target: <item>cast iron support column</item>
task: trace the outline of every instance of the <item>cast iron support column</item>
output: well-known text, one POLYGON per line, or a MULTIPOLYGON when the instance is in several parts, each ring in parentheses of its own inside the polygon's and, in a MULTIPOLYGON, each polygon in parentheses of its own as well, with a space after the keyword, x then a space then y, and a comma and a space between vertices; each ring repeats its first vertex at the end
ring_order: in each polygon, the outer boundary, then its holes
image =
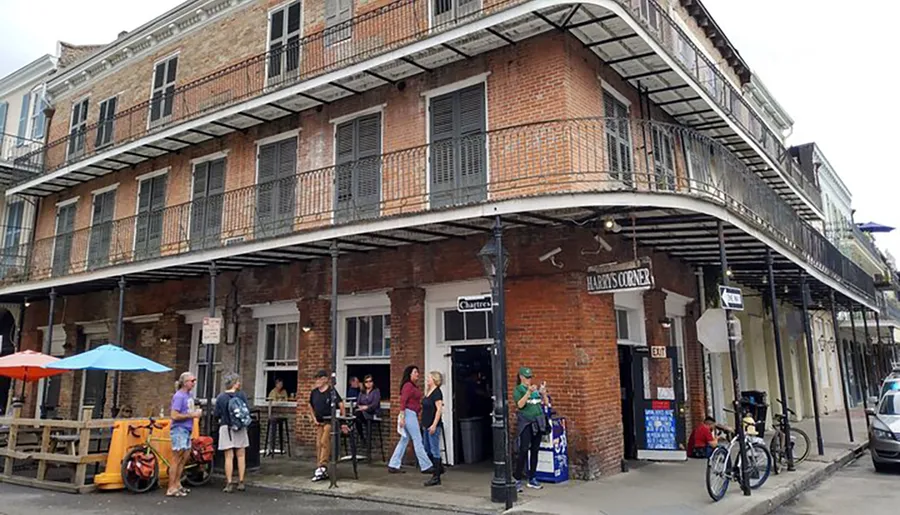
MULTIPOLYGON (((29 305, 27 298, 20 304, 19 315, 19 322, 14 341, 14 352, 18 352, 21 350, 22 334, 25 324, 25 318, 27 309, 29 305)), ((7 406, 1 406, 4 410, 16 400, 15 391, 15 381, 10 379, 10 385, 7 406)), ((22 393, 21 397, 24 398, 24 382, 22 382, 22 393)))
POLYGON ((491 282, 493 303, 494 343, 492 351, 492 385, 494 394, 493 429, 493 453, 494 467, 491 485, 491 502, 504 502, 507 510, 511 509, 517 498, 517 492, 511 476, 511 462, 508 425, 509 418, 505 337, 505 315, 504 294, 505 256, 502 239, 502 229, 501 220, 499 216, 494 221, 493 236, 496 250, 495 273, 491 282))
MULTIPOLYGON (((124 311, 125 289, 126 284, 125 277, 121 276, 118 282, 119 292, 119 298, 117 320, 116 344, 121 347, 124 347, 124 311)), ((113 404, 111 410, 112 417, 117 419, 119 412, 119 395, 120 375, 120 371, 115 371, 114 375, 113 394, 113 404)))
MULTIPOLYGON (((206 398, 206 428, 207 432, 211 437, 214 433, 213 428, 214 419, 214 398, 213 394, 214 388, 214 358, 216 349, 215 344, 207 344, 205 350, 206 368, 204 381, 206 398)), ((212 318, 216 317, 216 281, 217 269, 214 261, 209 263, 209 307, 208 316, 212 318)))
MULTIPOLYGON (((57 296, 55 288, 51 288, 49 294, 48 327, 46 337, 43 343, 42 353, 50 355, 52 346, 52 337, 54 322, 55 301, 57 296)), ((46 402, 48 397, 49 389, 48 380, 44 378, 43 383, 40 414, 42 419, 46 418, 47 409, 46 402)), ((22 397, 24 400, 24 386, 23 384, 23 393, 22 397)))
POLYGON ((837 312, 834 291, 830 290, 830 304, 833 326, 833 331, 835 343, 835 351, 838 357, 839 370, 841 382, 843 402, 850 443, 854 442, 853 428, 851 421, 849 402, 849 396, 843 352, 844 350, 839 337, 839 330, 837 312))
MULTIPOLYGON (((771 249, 767 247, 766 252, 766 260, 771 306, 771 312, 773 321, 777 371, 778 373, 779 394, 781 398, 781 411, 784 423, 784 431, 786 435, 791 435, 785 380, 785 372, 782 351, 782 344, 779 325, 779 317, 777 303, 776 288, 771 249)), ((785 450, 787 462, 787 471, 795 471, 792 445, 785 445, 785 450)), ((785 442, 791 442, 788 437, 785 442)))
POLYGON ((338 272, 337 268, 339 252, 338 243, 333 241, 330 248, 331 260, 331 358, 331 395, 330 399, 331 415, 332 450, 330 454, 329 472, 331 489, 337 487, 337 458, 340 448, 340 428, 337 417, 338 411, 336 392, 337 347, 338 333, 338 272))
POLYGON ((820 456, 824 456, 824 444, 821 427, 817 380, 814 353, 814 343, 809 318, 809 311, 810 293, 805 273, 801 273, 801 289, 804 331, 806 337, 809 374, 811 386, 817 446, 817 451, 820 456))
MULTIPOLYGON (((730 361, 733 382, 734 398, 733 405, 736 423, 735 427, 738 435, 741 464, 740 482, 742 491, 745 496, 751 496, 749 485, 747 451, 746 439, 743 424, 743 416, 741 404, 741 392, 736 352, 736 337, 733 326, 734 322, 734 315, 731 309, 725 309, 726 329, 729 349, 730 361)), ((728 267, 723 222, 719 219, 717 223, 720 259, 721 265, 721 281, 723 286, 729 286, 728 267)))
MULTIPOLYGON (((855 376, 858 386, 858 390, 862 398, 864 410, 868 411, 868 387, 864 378, 864 366, 858 352, 856 352, 856 356, 854 364, 855 376)), ((859 345, 856 341, 855 313, 854 312, 853 303, 851 302, 849 306, 849 312, 851 323, 853 345, 858 351, 859 345)), ((866 417, 867 429, 869 424, 869 419, 867 414, 866 417)), ((850 354, 854 354, 852 348, 850 354)))
POLYGON ((874 312, 876 328, 876 342, 878 350, 879 368, 879 373, 878 378, 886 377, 890 372, 890 370, 885 371, 884 369, 886 365, 885 361, 886 353, 882 341, 880 327, 880 317, 878 311, 874 312))
POLYGON ((860 305, 860 311, 862 315, 864 334, 864 343, 862 347, 862 354, 864 378, 865 379, 867 396, 868 397, 872 383, 869 378, 869 368, 867 348, 870 342, 870 336, 867 323, 867 313, 866 308, 862 305, 860 305))

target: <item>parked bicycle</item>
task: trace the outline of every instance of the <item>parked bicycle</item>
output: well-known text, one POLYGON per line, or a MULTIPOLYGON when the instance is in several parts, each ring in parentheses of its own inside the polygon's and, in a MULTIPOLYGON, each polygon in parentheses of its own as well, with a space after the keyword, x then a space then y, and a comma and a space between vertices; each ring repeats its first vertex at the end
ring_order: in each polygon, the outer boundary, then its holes
MULTIPOLYGON (((726 493, 731 481, 740 483, 742 470, 739 448, 739 438, 735 431, 724 431, 730 440, 727 445, 719 445, 710 456, 707 463, 706 478, 707 491, 711 498, 716 502, 722 499, 726 493)), ((755 435, 755 421, 749 416, 743 420, 747 452, 747 464, 748 484, 751 489, 757 489, 765 483, 771 473, 773 458, 763 439, 755 435)))
MULTIPOLYGON (((790 438, 786 439, 786 422, 782 413, 773 413, 773 428, 775 432, 770 441, 769 448, 774 460, 773 469, 775 474, 779 474, 784 464, 787 463, 787 450, 789 444, 791 449, 794 464, 800 463, 808 457, 810 450, 810 437, 802 430, 792 426, 790 429, 790 438)), ((795 415, 795 412, 789 408, 786 409, 791 415, 795 415)), ((783 402, 779 399, 775 400, 780 404, 783 402)))
MULTIPOLYGON (((121 472, 124 485, 130 491, 134 493, 145 493, 158 486, 160 461, 169 470, 170 464, 153 444, 153 442, 168 441, 168 438, 157 438, 153 436, 154 429, 159 430, 165 428, 151 418, 147 425, 139 426, 128 426, 129 433, 139 439, 138 429, 148 429, 145 441, 131 448, 126 454, 122 462, 121 472)), ((209 482, 211 475, 211 470, 214 451, 212 438, 204 436, 193 439, 189 459, 185 466, 182 479, 192 486, 201 486, 209 482)))

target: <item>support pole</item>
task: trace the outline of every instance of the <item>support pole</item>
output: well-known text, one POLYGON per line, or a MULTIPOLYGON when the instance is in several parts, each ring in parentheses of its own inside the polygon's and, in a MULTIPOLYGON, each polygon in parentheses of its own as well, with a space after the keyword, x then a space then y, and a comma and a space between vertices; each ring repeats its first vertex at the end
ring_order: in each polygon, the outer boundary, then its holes
POLYGON ((882 341, 880 327, 880 318, 879 313, 875 310, 874 315, 876 327, 876 342, 878 350, 879 368, 879 373, 878 378, 885 378, 890 372, 890 370, 885 371, 884 369, 886 364, 885 361, 886 354, 882 341))
MULTIPOLYGON (((857 357, 854 362, 855 376, 860 394, 862 398, 864 410, 868 411, 868 387, 864 378, 864 369, 861 358, 857 357)), ((858 349, 859 345, 856 342, 856 335, 855 316, 852 301, 849 306, 849 312, 851 324, 853 348, 854 346, 858 349)), ((867 414, 866 417, 867 429, 869 424, 869 419, 867 414)), ((851 358, 854 353, 851 347, 851 358)))
POLYGON ((866 386, 866 390, 867 402, 870 390, 871 382, 869 379, 869 367, 867 351, 867 347, 870 341, 870 337, 867 322, 867 312, 864 306, 860 305, 860 311, 862 315, 864 334, 864 343, 862 347, 863 369, 866 386))
POLYGON ((814 344, 809 317, 809 312, 810 292, 805 273, 801 273, 801 289, 804 331, 806 336, 808 364, 814 414, 817 446, 817 451, 820 456, 824 456, 824 443, 822 435, 816 370, 814 354, 814 344))
POLYGON ((790 427, 789 408, 788 404, 785 380, 785 373, 782 349, 782 344, 779 325, 779 318, 777 297, 772 255, 771 248, 766 248, 766 260, 771 308, 771 312, 773 321, 777 371, 778 375, 779 394, 781 398, 781 411, 784 423, 784 433, 788 437, 784 440, 788 443, 784 446, 787 462, 787 471, 795 471, 792 446, 789 445, 791 432, 790 427))
POLYGON ((330 488, 337 488, 337 459, 340 448, 340 428, 337 417, 338 413, 336 383, 337 353, 338 327, 338 272, 337 268, 338 264, 339 249, 337 241, 332 241, 330 250, 331 258, 331 358, 331 417, 332 449, 329 466, 330 488))
POLYGON ((850 413, 848 387, 846 377, 846 364, 844 363, 843 348, 839 335, 839 330, 837 313, 834 291, 830 290, 830 303, 835 343, 835 351, 838 357, 839 370, 841 382, 843 402, 849 438, 850 442, 854 443, 854 436, 850 413))
MULTIPOLYGON (((124 347, 124 311, 125 289, 126 284, 125 277, 121 276, 118 281, 119 293, 119 298, 117 320, 116 344, 121 347, 124 347)), ((115 370, 113 382, 113 405, 111 409, 112 418, 117 418, 120 410, 119 405, 120 372, 115 370)))
POLYGON ((505 258, 502 239, 502 223, 499 215, 494 222, 493 235, 497 256, 492 287, 494 334, 494 345, 492 351, 492 384, 494 395, 494 404, 492 428, 493 434, 493 455, 494 467, 491 485, 491 502, 504 502, 507 510, 511 509, 517 498, 517 492, 511 476, 511 460, 508 425, 509 416, 507 382, 507 371, 505 341, 505 308, 504 288, 505 258))
MULTIPOLYGON (((213 435, 213 421, 214 414, 213 395, 214 387, 213 383, 215 375, 214 374, 215 344, 207 344, 205 351, 206 366, 204 384, 205 384, 206 410, 206 428, 209 435, 213 435)), ((216 314, 216 279, 217 271, 215 262, 210 262, 209 267, 209 307, 208 316, 214 318, 216 314)))
MULTIPOLYGON (((12 352, 18 352, 21 350, 22 336, 23 330, 25 326, 25 317, 29 303, 27 299, 20 304, 18 326, 13 343, 14 348, 12 352)), ((15 380, 10 380, 7 404, 8 405, 2 406, 4 413, 9 413, 9 411, 5 409, 12 406, 16 399, 15 394, 15 380)), ((22 396, 24 398, 24 383, 23 381, 22 396)))
MULTIPOLYGON (((745 496, 751 496, 749 485, 746 437, 743 425, 743 417, 741 405, 741 393, 736 352, 736 342, 737 338, 734 332, 734 315, 731 309, 725 309, 727 339, 729 347, 730 363, 733 381, 734 399, 733 404, 736 422, 735 427, 738 435, 741 464, 740 482, 742 491, 745 496)), ((729 286, 728 269, 723 222, 719 219, 717 223, 721 269, 721 281, 723 286, 729 286)))
MULTIPOLYGON (((51 288, 49 293, 48 326, 46 337, 43 346, 42 353, 50 355, 52 346, 52 337, 54 322, 55 303, 57 295, 55 288, 51 288)), ((46 402, 49 394, 49 389, 48 380, 44 378, 43 383, 40 414, 41 419, 46 418, 47 410, 46 402)), ((22 398, 24 399, 24 384, 22 398)))

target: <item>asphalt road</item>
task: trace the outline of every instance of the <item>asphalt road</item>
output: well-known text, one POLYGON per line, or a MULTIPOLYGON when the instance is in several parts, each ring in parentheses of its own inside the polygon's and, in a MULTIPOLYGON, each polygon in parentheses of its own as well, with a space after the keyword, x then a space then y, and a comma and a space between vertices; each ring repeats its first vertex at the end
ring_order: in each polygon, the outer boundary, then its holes
POLYGON ((121 492, 78 495, 50 492, 0 483, 0 515, 130 515, 134 514, 171 515, 196 515, 208 513, 284 515, 292 514, 341 515, 347 514, 366 515, 394 515, 407 514, 436 515, 441 512, 392 506, 376 503, 338 499, 250 488, 244 493, 224 494, 220 486, 213 485, 194 489, 188 497, 171 499, 164 496, 164 492, 160 490, 141 495, 133 495, 121 492))
POLYGON ((867 515, 892 515, 900 513, 900 470, 882 474, 874 470, 870 457, 866 454, 815 488, 806 492, 776 512, 777 515, 812 515, 865 513, 867 515))

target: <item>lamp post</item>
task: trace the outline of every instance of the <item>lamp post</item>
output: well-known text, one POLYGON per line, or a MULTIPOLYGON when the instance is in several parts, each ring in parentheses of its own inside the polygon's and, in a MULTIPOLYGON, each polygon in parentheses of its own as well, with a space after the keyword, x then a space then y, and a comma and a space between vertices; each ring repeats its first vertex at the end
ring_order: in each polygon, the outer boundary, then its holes
POLYGON ((503 247, 501 222, 499 215, 495 220, 492 237, 478 253, 491 287, 492 297, 494 333, 494 344, 492 350, 492 377, 494 408, 492 425, 493 439, 493 461, 494 467, 491 485, 491 502, 504 502, 507 509, 511 509, 518 495, 511 478, 508 421, 509 417, 505 341, 504 298, 504 277, 509 264, 508 254, 503 247))

